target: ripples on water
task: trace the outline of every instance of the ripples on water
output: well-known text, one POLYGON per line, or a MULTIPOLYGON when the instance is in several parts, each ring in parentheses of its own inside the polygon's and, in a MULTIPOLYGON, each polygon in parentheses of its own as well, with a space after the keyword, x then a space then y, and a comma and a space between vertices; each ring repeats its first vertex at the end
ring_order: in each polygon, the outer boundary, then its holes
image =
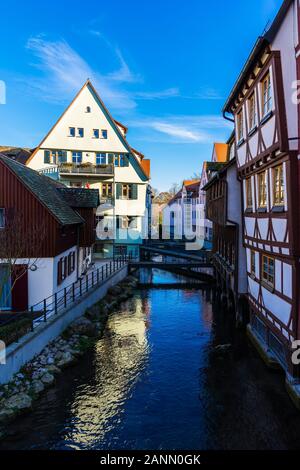
MULTIPOLYGON (((56 387, 50 390, 39 401, 31 414, 20 419, 9 427, 9 437, 1 444, 0 448, 105 449, 225 449, 285 448, 298 445, 300 421, 286 396, 280 379, 266 370, 256 355, 246 347, 244 337, 241 345, 236 337, 234 355, 226 359, 216 358, 212 351, 213 345, 232 341, 234 332, 230 318, 225 316, 206 299, 206 293, 198 289, 183 289, 174 285, 174 289, 153 289, 137 291, 135 297, 122 305, 119 310, 110 315, 103 338, 97 342, 94 351, 88 352, 76 366, 63 372, 56 387), (283 417, 277 409, 280 404, 284 407, 283 417), (293 427, 286 424, 293 415, 293 427)), ((177 276, 155 271, 151 281, 159 283, 180 281, 177 276)))

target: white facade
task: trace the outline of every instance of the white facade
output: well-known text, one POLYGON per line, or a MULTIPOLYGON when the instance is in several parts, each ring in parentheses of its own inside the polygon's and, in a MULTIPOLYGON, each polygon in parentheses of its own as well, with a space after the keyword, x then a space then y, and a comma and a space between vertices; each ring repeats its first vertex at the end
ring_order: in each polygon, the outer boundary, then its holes
POLYGON ((68 186, 78 186, 99 189, 101 206, 98 210, 97 215, 102 222, 104 217, 109 228, 104 240, 96 242, 96 252, 99 256, 110 257, 114 254, 127 254, 142 242, 142 227, 147 214, 146 210, 147 190, 149 183, 149 176, 143 166, 143 155, 131 148, 126 139, 126 133, 127 129, 113 119, 89 80, 83 87, 69 106, 35 151, 27 163, 28 166, 43 173, 58 179, 68 186), (127 230, 128 225, 132 226, 132 233, 127 230))

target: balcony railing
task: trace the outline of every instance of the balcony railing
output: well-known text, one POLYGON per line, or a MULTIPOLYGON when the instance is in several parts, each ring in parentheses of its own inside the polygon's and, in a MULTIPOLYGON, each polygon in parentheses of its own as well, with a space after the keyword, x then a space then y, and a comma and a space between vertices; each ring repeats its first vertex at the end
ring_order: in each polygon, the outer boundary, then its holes
POLYGON ((114 175, 114 166, 111 164, 100 165, 86 164, 84 163, 80 164, 68 163, 64 163, 59 165, 58 169, 60 174, 89 175, 114 175))

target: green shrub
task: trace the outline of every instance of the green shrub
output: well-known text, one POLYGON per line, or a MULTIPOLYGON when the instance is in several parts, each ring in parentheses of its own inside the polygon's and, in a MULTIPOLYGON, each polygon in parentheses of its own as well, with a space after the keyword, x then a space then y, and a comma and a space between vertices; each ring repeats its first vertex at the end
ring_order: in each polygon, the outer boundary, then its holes
POLYGON ((21 337, 25 335, 26 333, 30 331, 31 327, 31 320, 28 318, 22 318, 22 319, 15 321, 3 326, 0 326, 0 340, 4 341, 6 345, 8 345, 16 341, 21 337))

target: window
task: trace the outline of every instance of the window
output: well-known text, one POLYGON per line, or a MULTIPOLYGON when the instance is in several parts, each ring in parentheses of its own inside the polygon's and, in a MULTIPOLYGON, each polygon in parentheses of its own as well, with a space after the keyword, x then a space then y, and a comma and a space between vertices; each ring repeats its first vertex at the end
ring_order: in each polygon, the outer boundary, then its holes
POLYGON ((93 129, 93 138, 99 139, 99 129, 93 129))
POLYGON ((74 137, 75 137, 75 127, 69 127, 69 136, 74 137))
POLYGON ((67 151, 61 150, 45 150, 44 153, 44 163, 51 164, 63 163, 67 162, 67 151))
POLYGON ((254 129, 256 124, 256 115, 255 96, 255 92, 254 94, 253 92, 248 101, 248 105, 249 123, 249 129, 250 131, 254 129))
POLYGON ((240 142, 243 138, 243 110, 242 110, 238 113, 237 118, 237 132, 238 142, 240 142))
POLYGON ((136 200, 138 197, 138 185, 136 184, 127 184, 117 183, 117 199, 133 200, 134 199, 136 200))
POLYGON ((268 73, 262 81, 262 103, 263 117, 265 116, 271 111, 272 107, 272 97, 271 82, 270 73, 268 73))
POLYGON ((273 169, 273 201, 274 205, 280 205, 280 206, 284 205, 284 184, 283 169, 283 165, 279 165, 273 169))
POLYGON ((5 210, 4 208, 0 208, 0 229, 5 227, 5 210))
POLYGON ((91 108, 92 107, 88 106, 86 108, 86 113, 91 113, 91 108))
POLYGON ((267 199, 266 180, 266 172, 264 171, 258 175, 258 205, 263 208, 267 206, 267 199))
POLYGON ((253 207, 252 191, 251 182, 251 178, 247 178, 249 179, 246 179, 246 203, 247 209, 252 209, 253 207))
POLYGON ((84 136, 84 129, 82 128, 77 128, 77 133, 78 137, 83 138, 84 136))
POLYGON ((106 153, 97 153, 96 156, 96 165, 106 165, 107 163, 107 158, 106 153))
POLYGON ((275 263, 274 258, 264 255, 262 257, 262 280, 271 287, 274 287, 275 283, 275 263))
POLYGON ((101 132, 101 138, 103 139, 107 139, 107 130, 102 129, 101 132))
POLYGON ((75 270, 75 252, 70 252, 68 256, 68 275, 72 274, 75 270))
POLYGON ((72 162, 76 164, 78 164, 82 163, 82 152, 72 152, 72 162))
POLYGON ((117 167, 125 167, 129 165, 129 161, 127 156, 124 154, 115 154, 114 159, 114 165, 117 167))
POLYGON ((255 276, 256 274, 256 265, 255 258, 256 254, 255 256, 255 251, 251 250, 250 255, 250 268, 251 274, 255 276))
POLYGON ((101 196, 104 197, 111 197, 112 195, 112 183, 102 183, 101 192, 101 196))

